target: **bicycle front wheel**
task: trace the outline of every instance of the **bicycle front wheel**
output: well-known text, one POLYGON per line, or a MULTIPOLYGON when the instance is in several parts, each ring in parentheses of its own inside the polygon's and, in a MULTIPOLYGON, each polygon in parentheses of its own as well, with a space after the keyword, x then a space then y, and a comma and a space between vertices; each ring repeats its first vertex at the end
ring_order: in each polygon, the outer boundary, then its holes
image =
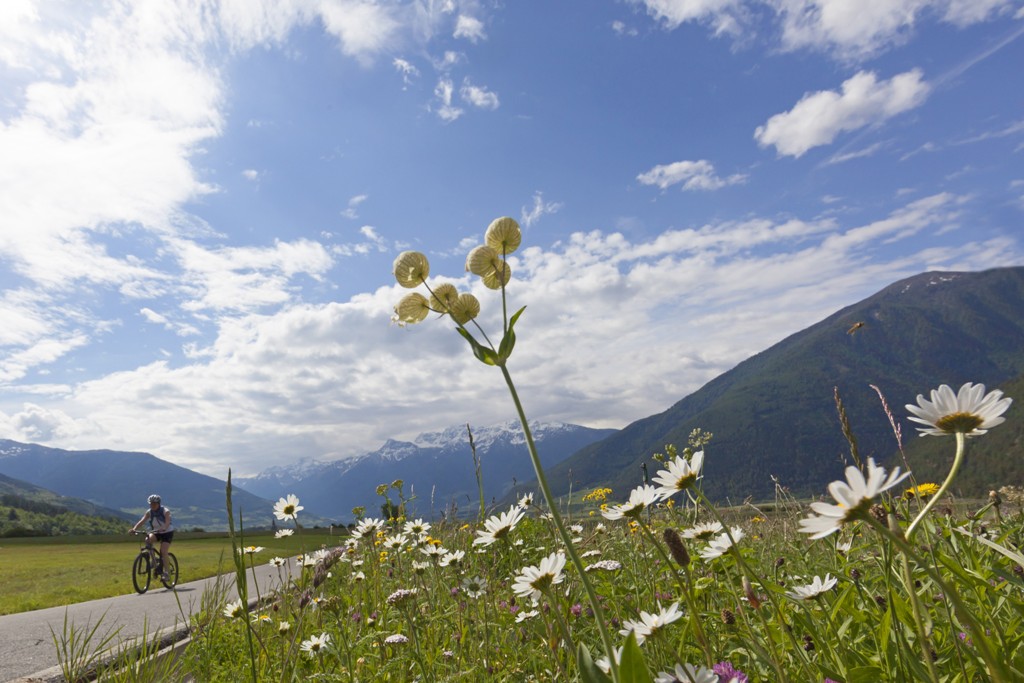
POLYGON ((151 577, 150 559, 148 553, 142 552, 136 557, 133 565, 132 576, 133 584, 136 591, 140 594, 145 593, 149 588, 151 577))
POLYGON ((164 586, 169 589, 173 588, 176 584, 178 580, 178 562, 175 555, 172 553, 168 553, 168 558, 163 568, 164 574, 168 577, 165 579, 161 575, 161 581, 164 586))

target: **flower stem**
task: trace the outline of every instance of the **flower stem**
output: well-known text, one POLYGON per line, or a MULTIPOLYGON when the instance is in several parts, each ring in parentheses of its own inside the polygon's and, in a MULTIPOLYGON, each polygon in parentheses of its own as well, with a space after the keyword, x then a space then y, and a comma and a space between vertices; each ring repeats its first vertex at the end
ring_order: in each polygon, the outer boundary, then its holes
POLYGON ((595 615, 605 653, 609 659, 613 681, 618 683, 619 679, 614 647, 604 619, 603 611, 596 592, 587 574, 581 558, 575 549, 571 537, 566 528, 559 512, 557 502, 552 494, 545 475, 524 410, 507 367, 503 363, 500 368, 511 395, 526 438, 529 453, 536 477, 556 528, 572 563, 576 570, 583 585, 595 615))
POLYGON ((946 478, 938 491, 918 514, 908 527, 905 533, 906 538, 910 539, 916 527, 944 495, 951 484, 963 462, 965 449, 965 437, 963 432, 956 432, 956 451, 952 466, 946 478))

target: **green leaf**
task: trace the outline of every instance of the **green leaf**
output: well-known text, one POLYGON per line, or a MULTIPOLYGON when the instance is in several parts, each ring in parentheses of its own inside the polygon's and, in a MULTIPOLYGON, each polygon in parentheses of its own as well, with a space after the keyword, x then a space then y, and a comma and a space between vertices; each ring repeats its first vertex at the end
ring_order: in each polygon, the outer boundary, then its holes
POLYGON ((845 679, 846 683, 874 683, 884 680, 883 670, 875 666, 858 667, 850 668, 845 679))
POLYGON ((471 334, 462 327, 458 327, 457 330, 469 343, 476 358, 482 362, 488 365, 496 366, 501 364, 501 359, 490 349, 480 344, 473 338, 471 334))
POLYGON ((577 660, 580 671, 581 678, 584 683, 611 683, 611 679, 595 664, 588 649, 581 642, 577 649, 577 660))
POLYGON ((652 683, 652 678, 646 665, 643 654, 636 640, 635 633, 631 631, 627 637, 623 650, 619 671, 619 683, 652 683))
POLYGON ((515 345, 516 339, 514 331, 514 326, 519 317, 525 310, 525 306, 517 311, 512 317, 509 322, 507 331, 499 346, 498 355, 503 359, 508 359, 515 345))

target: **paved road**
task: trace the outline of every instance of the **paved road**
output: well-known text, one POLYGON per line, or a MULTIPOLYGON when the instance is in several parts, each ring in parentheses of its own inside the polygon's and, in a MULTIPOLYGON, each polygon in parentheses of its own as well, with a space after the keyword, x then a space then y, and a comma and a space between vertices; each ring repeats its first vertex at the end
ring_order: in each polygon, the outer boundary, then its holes
MULTIPOLYGON (((157 582, 143 596, 135 593, 70 605, 4 616, 0 616, 0 681, 7 682, 17 681, 56 666, 58 661, 51 630, 59 636, 63 631, 65 617, 77 630, 90 629, 100 621, 99 635, 120 628, 112 645, 163 629, 184 626, 192 614, 200 611, 203 592, 216 590, 218 577, 178 585, 174 590, 167 590, 157 582)), ((256 578, 248 571, 249 597, 255 598, 258 589, 263 596, 280 586, 279 569, 268 565, 256 566, 256 578)), ((227 589, 229 599, 236 599, 234 574, 220 578, 220 586, 227 589)))

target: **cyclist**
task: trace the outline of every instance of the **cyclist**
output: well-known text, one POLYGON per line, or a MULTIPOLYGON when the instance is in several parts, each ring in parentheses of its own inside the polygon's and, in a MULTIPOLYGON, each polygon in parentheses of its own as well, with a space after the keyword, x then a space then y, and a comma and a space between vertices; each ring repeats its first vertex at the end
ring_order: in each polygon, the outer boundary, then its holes
POLYGON ((164 568, 168 566, 168 555, 169 547, 172 541, 174 532, 170 510, 161 505, 161 496, 154 494, 147 497, 150 508, 132 528, 132 532, 137 531, 139 526, 148 521, 152 530, 148 536, 148 543, 153 544, 160 541, 160 565, 158 569, 162 579, 167 580, 168 576, 164 568))

